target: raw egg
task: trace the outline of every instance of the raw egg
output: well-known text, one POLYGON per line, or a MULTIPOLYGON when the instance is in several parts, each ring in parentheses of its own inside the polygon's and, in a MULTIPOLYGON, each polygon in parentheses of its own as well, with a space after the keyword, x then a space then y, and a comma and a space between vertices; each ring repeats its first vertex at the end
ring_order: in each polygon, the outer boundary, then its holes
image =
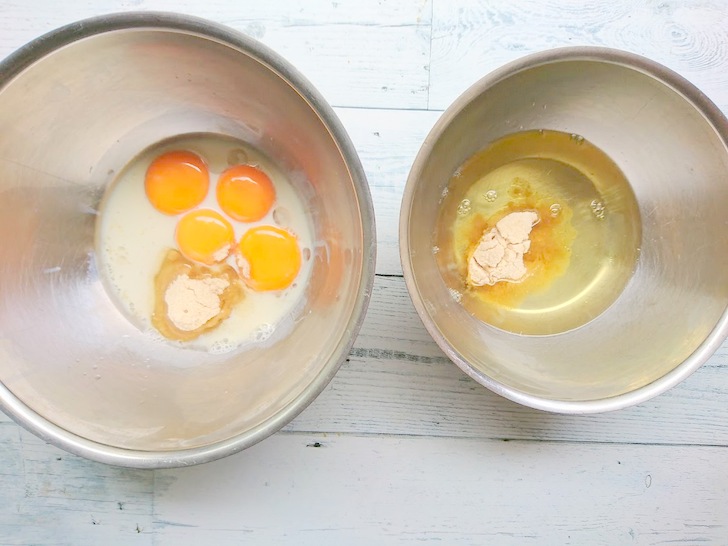
POLYGON ((257 291, 281 290, 288 287, 297 276, 301 266, 301 252, 296 237, 286 230, 274 226, 265 225, 252 228, 243 235, 239 245, 239 264, 242 276, 248 286, 257 291))
POLYGON ((157 210, 165 214, 174 215, 190 210, 200 204, 206 197, 209 187, 209 173, 204 161, 197 155, 191 152, 181 151, 171 151, 158 156, 148 167, 145 178, 145 189, 148 199, 157 210))
POLYGON ((180 251, 187 259, 209 265, 225 260, 230 253, 235 241, 235 235, 232 225, 224 217, 214 210, 205 209, 191 211, 183 216, 178 222, 175 233, 175 238, 180 251))
MULTIPOLYGON (((154 319, 161 289, 157 281, 167 274, 168 257, 178 250, 184 257, 179 263, 189 261, 195 273, 188 273, 190 278, 209 273, 232 272, 239 276, 241 259, 237 243, 250 231, 273 225, 284 233, 278 237, 291 241, 297 247, 272 256, 282 264, 293 262, 289 269, 300 268, 286 289, 255 290, 240 274, 243 296, 230 305, 224 294, 221 308, 230 310, 229 316, 220 315, 218 322, 193 339, 187 336, 180 343, 187 348, 215 353, 222 353, 265 341, 268 337, 285 335, 291 329, 305 304, 313 265, 312 252, 316 246, 315 233, 306 202, 292 182, 274 161, 257 149, 236 139, 207 133, 186 135, 154 145, 133 158, 121 171, 103 198, 96 235, 98 268, 107 292, 124 316, 154 339, 171 337, 154 319), (223 210, 215 191, 208 191, 201 202, 189 210, 174 214, 162 213, 145 186, 145 176, 151 165, 166 156, 179 157, 180 150, 187 150, 209 174, 209 184, 216 185, 222 174, 243 160, 256 165, 274 185, 274 204, 261 220, 251 222, 236 221, 223 210), (234 237, 230 238, 228 224, 232 227, 234 237), (217 262, 229 249, 230 255, 217 262)), ((255 252, 249 263, 255 266, 256 278, 265 274, 260 263, 261 252, 255 252)), ((308 182, 300 179, 296 182, 305 196, 308 182)), ((252 235, 250 241, 254 243, 261 237, 252 235)), ((277 238, 272 237, 273 248, 277 248, 277 238)), ((286 279, 278 282, 278 286, 286 285, 286 279)))
POLYGON ((276 193, 274 185, 268 175, 261 170, 251 165, 236 165, 225 170, 220 176, 216 191, 218 203, 223 211, 233 219, 243 222, 253 222, 262 219, 270 210, 276 198, 276 193))

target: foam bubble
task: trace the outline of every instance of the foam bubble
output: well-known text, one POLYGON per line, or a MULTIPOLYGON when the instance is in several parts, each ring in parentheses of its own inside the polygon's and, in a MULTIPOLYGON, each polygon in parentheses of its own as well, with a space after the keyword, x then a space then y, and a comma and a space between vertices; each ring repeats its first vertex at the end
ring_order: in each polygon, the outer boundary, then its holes
POLYGON ((461 302, 462 298, 462 293, 457 290, 453 288, 448 288, 449 292, 453 300, 459 303, 461 302))
POLYGON ((273 333, 275 329, 274 326, 268 323, 263 323, 256 329, 253 336, 255 341, 260 342, 267 340, 273 333))
POLYGON ((457 211, 458 215, 462 216, 466 216, 467 215, 471 212, 472 208, 472 207, 471 203, 469 199, 463 199, 458 206, 457 211))
POLYGON ((493 202, 497 199, 498 195, 496 190, 491 189, 487 191, 484 195, 485 200, 488 202, 493 202))
POLYGON ((603 219, 605 215, 605 211, 606 207, 605 207, 604 203, 596 199, 595 199, 589 204, 592 211, 596 218, 603 219))
POLYGON ((208 350, 209 353, 215 355, 220 355, 229 353, 235 350, 236 346, 232 343, 227 340, 221 340, 217 341, 210 346, 208 350))

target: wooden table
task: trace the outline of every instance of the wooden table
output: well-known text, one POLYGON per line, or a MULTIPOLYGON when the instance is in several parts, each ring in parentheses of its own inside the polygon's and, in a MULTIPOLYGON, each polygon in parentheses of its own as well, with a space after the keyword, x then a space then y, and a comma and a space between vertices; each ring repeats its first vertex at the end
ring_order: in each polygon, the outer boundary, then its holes
POLYGON ((613 46, 649 56, 687 77, 728 113, 728 2, 723 0, 683 1, 582 1, 312 0, 308 1, 156 0, 94 1, 0 0, 0 57, 35 37, 72 20, 115 11, 174 10, 221 22, 263 41, 296 65, 335 107, 359 151, 370 182, 377 215, 379 250, 376 281, 368 316, 350 356, 326 391, 282 432, 237 455, 198 467, 159 471, 134 471, 90 462, 45 444, 4 417, 0 418, 0 544, 139 545, 263 544, 327 545, 436 543, 441 544, 728 544, 728 343, 680 387, 638 407, 598 416, 557 416, 525 408, 494 395, 465 376, 445 357, 425 331, 406 293, 397 252, 397 226, 401 193, 415 153, 438 116, 459 93, 487 72, 527 53, 564 45, 613 46))

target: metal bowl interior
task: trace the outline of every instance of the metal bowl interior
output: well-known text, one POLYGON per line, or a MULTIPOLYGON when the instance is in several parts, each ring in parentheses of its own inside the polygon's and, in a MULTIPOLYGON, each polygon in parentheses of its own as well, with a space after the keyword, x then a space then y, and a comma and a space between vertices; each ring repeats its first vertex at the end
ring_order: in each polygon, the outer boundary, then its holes
POLYGON ((728 267, 728 239, 725 235, 728 194, 728 123, 720 111, 693 86, 679 76, 649 60, 619 51, 596 48, 565 48, 533 55, 507 66, 482 79, 457 100, 439 120, 419 152, 407 181, 400 219, 401 256, 406 283, 416 307, 430 333, 450 358, 472 377, 494 391, 523 404, 549 411, 583 413, 617 409, 646 400, 676 384, 699 366, 716 350, 728 332, 728 285, 725 274, 728 267), (637 267, 618 299, 601 315, 575 330, 548 336, 526 336, 500 331, 474 318, 449 295, 432 253, 432 234, 442 192, 455 169, 474 153, 505 134, 534 129, 550 129, 582 135, 606 153, 623 170, 636 196, 643 231, 637 267))
POLYGON ((323 390, 345 358, 364 317, 374 273, 375 238, 372 202, 360 162, 339 120, 314 88, 286 62, 253 40, 208 22, 176 15, 147 13, 107 16, 70 25, 34 41, 3 62, 0 93, 0 237, 4 241, 0 277, 0 407, 29 430, 73 452, 105 462, 140 467, 173 466, 207 461, 250 446, 284 426, 323 390), (127 321, 107 295, 95 267, 94 237, 99 204, 109 184, 129 160, 152 143, 186 133, 212 133, 233 137, 254 145, 279 164, 304 199, 320 246, 304 303, 291 330, 252 348, 220 356, 153 341, 127 321))

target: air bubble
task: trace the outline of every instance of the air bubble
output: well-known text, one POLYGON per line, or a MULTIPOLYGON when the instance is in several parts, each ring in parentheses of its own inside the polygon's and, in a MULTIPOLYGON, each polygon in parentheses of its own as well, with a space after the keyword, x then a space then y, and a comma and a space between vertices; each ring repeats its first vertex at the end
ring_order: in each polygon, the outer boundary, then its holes
POLYGON ((457 168, 453 173, 452 177, 454 178, 458 178, 462 176, 462 172, 460 168, 457 168))
POLYGON ((237 347, 226 340, 222 340, 214 343, 209 347, 208 351, 210 354, 219 355, 229 353, 233 351, 237 347))
POLYGON ((443 198, 443 199, 447 196, 449 192, 449 188, 446 187, 442 190, 441 194, 441 198, 443 198))
POLYGON ((576 134, 572 134, 571 133, 570 138, 578 144, 582 144, 584 141, 585 140, 583 136, 576 134))
POLYGON ((282 227, 288 227, 291 220, 291 216, 289 211, 285 208, 279 206, 274 209, 272 215, 273 219, 275 223, 282 227))
POLYGON ((463 199, 458 206, 457 210, 457 214, 460 216, 465 216, 469 214, 471 212, 472 208, 471 203, 469 199, 463 199))
POLYGON ((438 246, 433 246, 432 249, 432 254, 435 255, 439 253, 440 249, 438 246))
MULTIPOLYGON (((538 134, 542 136, 543 134, 544 136, 544 129, 538 129, 538 134)), ((545 109, 545 106, 544 107, 545 109)))
POLYGON ((555 217, 559 215, 562 209, 562 207, 559 203, 555 203, 550 206, 551 217, 555 217))
POLYGON ((596 218, 603 219, 605 215, 605 206, 600 200, 594 199, 590 204, 591 209, 596 218))
POLYGON ((455 289, 451 288, 448 288, 449 292, 452 298, 455 302, 460 303, 462 299, 462 293, 455 289))
POLYGON ((265 323, 258 327, 254 333, 254 341, 261 342, 266 340, 274 333, 274 328, 271 324, 265 323))
POLYGON ((310 248, 307 247, 302 249, 302 257, 304 261, 309 261, 311 257, 311 252, 310 248))
POLYGON ((487 191, 484 195, 485 200, 492 203, 493 202, 497 199, 498 195, 497 191, 492 189, 487 191))
POLYGON ((246 151, 241 149, 233 149, 228 153, 227 158, 227 162, 229 166, 244 164, 247 164, 249 159, 246 151))

